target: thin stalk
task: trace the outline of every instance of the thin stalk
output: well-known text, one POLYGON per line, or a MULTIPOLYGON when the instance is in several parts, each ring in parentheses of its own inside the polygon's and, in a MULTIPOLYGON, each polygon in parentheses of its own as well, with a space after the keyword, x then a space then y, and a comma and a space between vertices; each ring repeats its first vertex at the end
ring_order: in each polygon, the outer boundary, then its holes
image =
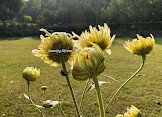
POLYGON ((28 96, 30 100, 30 87, 29 89, 30 85, 30 83, 31 82, 27 81, 28 89, 28 96))
POLYGON ((143 54, 142 59, 143 61, 139 69, 129 78, 122 84, 112 97, 107 105, 105 109, 106 110, 113 100, 117 95, 122 88, 130 81, 131 81, 134 76, 136 76, 137 72, 138 74, 140 70, 142 70, 143 67, 146 59, 146 56, 144 55, 143 54))
MULTIPOLYGON (((66 80, 69 87, 69 89, 71 93, 72 98, 76 109, 77 116, 80 117, 80 115, 77 104, 73 90, 70 82, 68 74, 64 77, 66 77, 66 80)), ((65 62, 63 57, 61 55, 60 57, 60 61, 61 59, 62 66, 64 73, 67 73, 65 62)))
POLYGON ((65 117, 67 117, 61 106, 61 102, 60 104, 61 100, 61 95, 60 93, 58 97, 59 99, 59 107, 61 111, 64 116, 65 117))
MULTIPOLYGON (((28 89, 28 95, 29 99, 33 106, 34 105, 35 107, 35 105, 31 98, 30 93, 30 83, 31 82, 27 81, 28 89)), ((40 113, 42 117, 45 117, 43 113, 40 109, 37 108, 37 109, 40 113)))
POLYGON ((90 79, 88 79, 84 88, 82 96, 80 103, 79 110, 81 111, 84 98, 86 90, 88 86, 90 79))
POLYGON ((45 97, 45 90, 43 90, 43 94, 42 101, 44 101, 45 97))
POLYGON ((93 80, 95 84, 95 87, 98 100, 100 113, 100 117, 105 117, 105 112, 103 103, 102 96, 100 90, 99 84, 96 76, 95 77, 94 75, 93 80))
MULTIPOLYGON (((42 111, 36 107, 37 109, 40 113, 42 117, 45 117, 42 111)), ((30 102, 33 103, 31 104, 35 106, 35 104, 30 97, 30 102)))

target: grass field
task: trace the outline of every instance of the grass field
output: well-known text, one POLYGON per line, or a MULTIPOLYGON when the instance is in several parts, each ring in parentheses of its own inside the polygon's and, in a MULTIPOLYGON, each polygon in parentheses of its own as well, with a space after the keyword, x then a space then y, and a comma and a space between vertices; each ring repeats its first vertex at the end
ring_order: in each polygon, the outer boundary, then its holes
MULTIPOLYGON (((43 63, 40 58, 33 56, 31 52, 32 49, 36 49, 40 42, 39 38, 35 37, 26 37, 22 38, 1 38, 0 43, 0 117, 40 117, 40 114, 33 106, 29 105, 28 100, 24 98, 23 94, 26 93, 27 95, 27 85, 26 81, 22 77, 22 72, 26 66, 33 66, 41 69, 41 76, 35 82, 31 83, 31 92, 33 101, 37 104, 41 105, 43 92, 41 90, 41 86, 45 85, 49 87, 48 88, 45 99, 58 100, 58 94, 61 93, 62 107, 65 111, 68 117, 76 117, 75 110, 67 84, 65 78, 60 75, 61 67, 55 68, 51 67, 47 64, 43 63)), ((133 105, 139 108, 143 114, 143 117, 162 117, 162 38, 155 38, 156 42, 156 46, 147 58, 146 63, 143 69, 140 73, 143 76, 136 77, 123 88, 122 90, 109 107, 106 112, 106 117, 115 117, 116 114, 121 114, 125 112, 127 107, 133 105)), ((117 79, 119 83, 101 75, 97 79, 109 82, 109 84, 104 84, 101 88, 102 94, 104 101, 105 106, 109 100, 120 84, 127 80, 139 67, 142 61, 141 57, 133 55, 123 48, 122 44, 127 40, 132 38, 116 38, 111 47, 112 53, 110 56, 106 55, 106 68, 103 74, 106 74, 117 79)), ((92 90, 86 94, 83 106, 83 117, 99 117, 98 105, 93 102, 97 102, 95 90, 92 90)), ((81 94, 86 81, 83 82, 75 81, 70 74, 70 78, 78 103, 80 102, 81 94)), ((62 117, 62 113, 58 107, 50 109, 45 109, 44 113, 46 117, 62 117)), ((68 69, 71 67, 67 64, 68 69)))

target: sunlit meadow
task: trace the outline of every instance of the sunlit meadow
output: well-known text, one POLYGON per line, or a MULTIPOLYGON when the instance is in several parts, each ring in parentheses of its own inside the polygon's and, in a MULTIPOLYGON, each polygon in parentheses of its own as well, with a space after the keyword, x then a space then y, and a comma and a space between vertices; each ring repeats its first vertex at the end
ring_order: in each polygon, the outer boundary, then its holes
MULTIPOLYGON (((69 117, 75 117, 76 115, 75 109, 66 81, 65 77, 62 76, 60 72, 62 70, 61 66, 57 67, 51 67, 47 64, 46 64, 38 58, 32 55, 31 50, 35 49, 40 43, 40 39, 36 37, 25 37, 23 38, 1 38, 0 45, 1 54, 0 57, 0 76, 1 80, 0 85, 0 104, 1 102, 0 111, 0 116, 13 117, 39 117, 41 116, 38 110, 33 107, 29 101, 24 97, 24 93, 27 94, 27 83, 22 77, 22 73, 25 67, 30 66, 36 67, 40 69, 40 77, 35 81, 30 84, 30 91, 32 99, 35 104, 42 105, 42 100, 51 100, 58 101, 59 94, 61 94, 61 106, 65 113, 69 117), (44 94, 41 88, 44 85, 48 87, 46 91, 44 98, 43 96, 44 94)), ((162 38, 155 37, 156 46, 147 57, 145 65, 141 72, 132 79, 119 93, 109 106, 106 111, 106 117, 114 117, 118 114, 122 114, 127 111, 126 108, 130 108, 131 104, 135 106, 142 112, 143 117, 161 117, 162 113, 161 111, 162 90, 161 91, 162 75, 162 66, 161 60, 162 56, 162 38)), ((116 79, 118 82, 111 79, 102 74, 98 76, 98 80, 108 82, 104 84, 100 87, 101 89, 104 105, 106 106, 112 96, 120 86, 123 83, 137 70, 142 62, 141 57, 133 55, 125 49, 123 47, 124 42, 128 40, 132 40, 134 38, 121 38, 117 37, 110 48, 113 54, 109 55, 105 52, 103 53, 106 57, 105 65, 106 63, 106 68, 103 73, 116 79)), ((81 114, 86 117, 95 117, 99 116, 98 103, 97 101, 95 89, 93 89, 85 94, 81 114)), ((79 105, 82 94, 82 91, 87 81, 77 81, 72 78, 71 71, 69 74, 70 80, 78 103, 79 105)), ((47 117, 55 116, 53 117, 59 117, 63 116, 58 105, 56 107, 48 109, 44 108, 44 115, 47 117)), ((67 64, 68 71, 70 70, 70 66, 71 65, 67 64)), ((89 84, 89 86, 92 82, 92 79, 89 84)))

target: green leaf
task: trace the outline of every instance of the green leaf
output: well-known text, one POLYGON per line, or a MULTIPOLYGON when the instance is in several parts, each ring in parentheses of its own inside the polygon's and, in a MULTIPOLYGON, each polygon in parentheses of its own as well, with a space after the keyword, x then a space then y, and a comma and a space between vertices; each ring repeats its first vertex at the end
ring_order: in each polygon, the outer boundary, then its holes
POLYGON ((45 107, 38 105, 34 105, 35 107, 41 111, 43 111, 41 110, 45 107))
MULTIPOLYGON (((87 92, 95 88, 95 86, 94 81, 89 87, 86 92, 87 92)), ((109 83, 109 82, 102 81, 98 81, 100 87, 102 84, 109 83)))
POLYGON ((105 74, 102 74, 102 75, 111 79, 117 82, 119 82, 119 81, 112 77, 105 74))

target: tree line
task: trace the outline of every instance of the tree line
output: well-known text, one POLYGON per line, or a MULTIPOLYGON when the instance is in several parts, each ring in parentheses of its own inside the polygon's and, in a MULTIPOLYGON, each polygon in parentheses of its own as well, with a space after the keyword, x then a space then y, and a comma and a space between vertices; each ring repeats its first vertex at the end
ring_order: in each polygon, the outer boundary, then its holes
POLYGON ((17 22, 24 23, 24 22, 28 23, 45 24, 60 25, 75 24, 93 24, 106 22, 111 23, 118 23, 141 22, 158 22, 162 21, 162 0, 0 0, 0 21, 3 22, 17 22))

